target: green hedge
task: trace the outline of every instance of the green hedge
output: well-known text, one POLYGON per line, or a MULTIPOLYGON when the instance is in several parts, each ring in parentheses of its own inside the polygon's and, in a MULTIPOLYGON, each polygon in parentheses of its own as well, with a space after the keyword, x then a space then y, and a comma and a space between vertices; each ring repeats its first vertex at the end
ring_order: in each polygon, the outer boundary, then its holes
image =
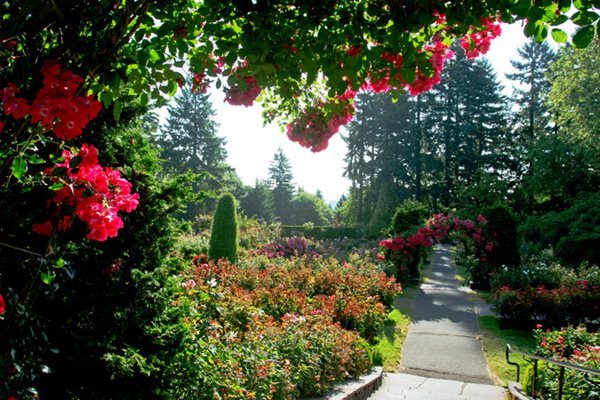
POLYGON ((282 236, 285 237, 301 236, 309 238, 320 239, 340 239, 342 238, 359 239, 364 237, 364 233, 361 229, 350 227, 337 227, 321 226, 317 227, 295 226, 282 226, 282 236))

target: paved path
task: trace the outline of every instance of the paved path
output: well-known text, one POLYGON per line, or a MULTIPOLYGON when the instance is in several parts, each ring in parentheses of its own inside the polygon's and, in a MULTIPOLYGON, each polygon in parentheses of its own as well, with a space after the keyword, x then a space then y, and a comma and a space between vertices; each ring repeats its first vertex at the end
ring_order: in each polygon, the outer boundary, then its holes
POLYGON ((413 319, 404 345, 400 366, 401 374, 387 374, 384 378, 382 387, 370 398, 374 400, 403 399, 409 400, 426 399, 454 400, 481 399, 489 400, 504 399, 503 389, 492 385, 481 343, 478 339, 477 311, 482 303, 474 303, 470 289, 458 286, 455 267, 451 262, 450 245, 437 245, 435 250, 428 282, 421 285, 414 304, 413 319))

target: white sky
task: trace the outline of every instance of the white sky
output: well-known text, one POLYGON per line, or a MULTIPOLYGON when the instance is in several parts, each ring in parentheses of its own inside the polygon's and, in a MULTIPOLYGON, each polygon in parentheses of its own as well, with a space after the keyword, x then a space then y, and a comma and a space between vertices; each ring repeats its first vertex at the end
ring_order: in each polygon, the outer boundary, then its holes
MULTIPOLYGON (((228 163, 236 169, 238 175, 245 184, 253 186, 256 179, 266 179, 268 175, 268 166, 279 146, 290 161, 295 185, 300 187, 313 194, 319 189, 328 203, 335 203, 350 188, 350 181, 343 176, 346 147, 339 134, 335 135, 330 141, 327 149, 319 153, 314 153, 287 139, 286 135, 275 125, 263 126, 260 107, 231 106, 223 101, 224 95, 215 91, 210 97, 217 113, 216 120, 219 124, 218 135, 227 139, 228 163)), ((525 41, 521 25, 503 25, 502 35, 494 40, 486 56, 492 64, 500 80, 504 80, 504 74, 511 71, 510 60, 517 57, 516 49, 525 41)))

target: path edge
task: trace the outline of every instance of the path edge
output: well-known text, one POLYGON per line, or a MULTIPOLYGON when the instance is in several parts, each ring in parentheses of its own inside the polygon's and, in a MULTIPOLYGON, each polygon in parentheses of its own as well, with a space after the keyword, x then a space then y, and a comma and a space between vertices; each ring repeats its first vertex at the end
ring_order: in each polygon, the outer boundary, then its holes
POLYGON ((330 392, 324 396, 320 397, 305 398, 304 400, 367 400, 371 394, 381 386, 383 378, 383 367, 378 366, 372 368, 370 373, 357 379, 349 380, 336 384, 330 392))

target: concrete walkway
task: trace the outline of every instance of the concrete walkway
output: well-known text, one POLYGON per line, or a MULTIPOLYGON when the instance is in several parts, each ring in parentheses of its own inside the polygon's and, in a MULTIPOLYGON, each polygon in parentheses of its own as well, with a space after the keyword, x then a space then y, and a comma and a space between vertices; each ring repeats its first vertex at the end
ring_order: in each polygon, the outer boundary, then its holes
POLYGON ((463 400, 472 399, 501 400, 505 398, 504 391, 501 387, 494 386, 489 374, 481 343, 478 339, 477 313, 481 306, 481 302, 476 303, 468 288, 460 287, 455 277, 456 269, 451 260, 450 245, 436 245, 428 282, 421 285, 414 304, 413 320, 404 345, 400 366, 400 374, 388 374, 384 377, 382 387, 370 398, 374 400, 403 399, 410 400, 432 399, 439 400, 463 400))

